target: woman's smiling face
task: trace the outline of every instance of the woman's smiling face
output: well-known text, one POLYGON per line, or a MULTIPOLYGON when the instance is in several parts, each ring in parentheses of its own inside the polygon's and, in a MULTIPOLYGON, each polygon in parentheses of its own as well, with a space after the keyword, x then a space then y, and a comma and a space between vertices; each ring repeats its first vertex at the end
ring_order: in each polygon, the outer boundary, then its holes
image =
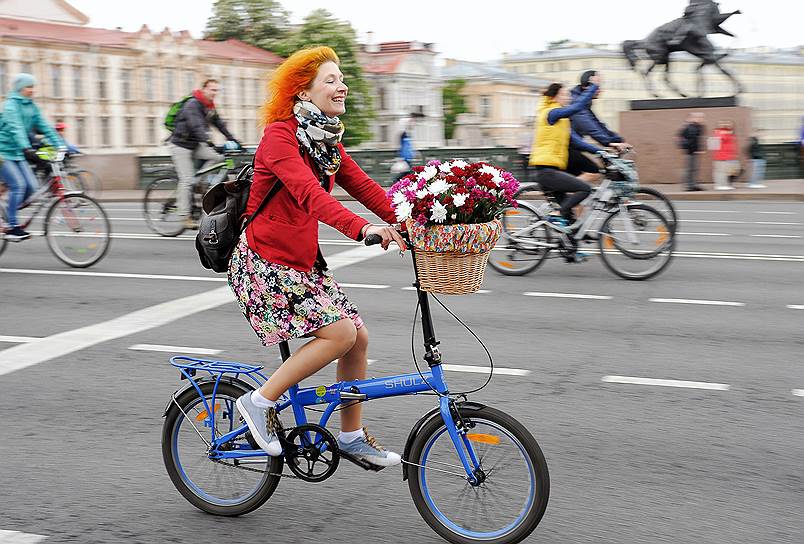
POLYGON ((301 100, 309 101, 316 105, 325 115, 332 117, 341 115, 346 112, 345 101, 349 88, 343 83, 343 75, 338 66, 335 62, 328 61, 321 65, 315 78, 308 89, 303 90, 298 96, 301 100))

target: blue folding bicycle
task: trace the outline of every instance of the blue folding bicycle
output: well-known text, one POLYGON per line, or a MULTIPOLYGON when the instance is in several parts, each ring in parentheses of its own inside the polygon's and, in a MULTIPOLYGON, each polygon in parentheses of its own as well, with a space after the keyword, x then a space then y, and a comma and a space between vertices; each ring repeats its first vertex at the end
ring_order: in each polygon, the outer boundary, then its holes
MULTIPOLYGON (((292 386, 276 405, 280 414, 290 408, 296 424, 278 432, 283 446, 282 456, 268 457, 256 443, 236 410, 235 399, 261 385, 266 379, 261 367, 242 363, 175 356, 170 360, 188 384, 174 393, 166 406, 162 440, 163 457, 169 476, 180 493, 195 507, 214 515, 237 516, 257 509, 270 498, 283 477, 318 483, 333 475, 342 457, 370 470, 381 469, 342 454, 326 425, 335 410, 345 404, 395 396, 430 393, 438 397, 438 406, 424 415, 411 430, 403 451, 402 478, 407 481, 413 501, 425 522, 447 541, 459 544, 474 543, 513 544, 527 537, 537 526, 546 510, 549 494, 548 466, 536 440, 524 426, 502 411, 467 399, 465 394, 449 394, 430 311, 428 293, 421 290, 414 258, 413 262, 424 337, 426 371, 304 388, 292 386), (318 407, 323 413, 318 423, 307 422, 306 407, 318 407)), ((279 344, 283 361, 290 357, 290 348, 286 342, 279 344)), ((375 234, 366 240, 367 246, 380 241, 375 234)))

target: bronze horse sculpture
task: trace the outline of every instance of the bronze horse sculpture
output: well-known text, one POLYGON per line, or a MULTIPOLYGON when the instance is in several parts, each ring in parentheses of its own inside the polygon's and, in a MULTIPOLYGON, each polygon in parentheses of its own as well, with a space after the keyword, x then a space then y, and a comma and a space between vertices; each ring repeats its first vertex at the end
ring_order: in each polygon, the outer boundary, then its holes
POLYGON ((657 65, 665 65, 664 79, 668 87, 683 97, 688 97, 670 79, 670 53, 683 51, 702 59, 696 70, 698 96, 703 96, 704 92, 703 66, 710 65, 717 67, 734 85, 735 95, 742 91, 741 85, 733 75, 718 62, 728 54, 716 52, 715 47, 707 37, 708 34, 723 34, 734 37, 720 26, 727 18, 742 13, 738 10, 728 13, 720 13, 718 4, 711 0, 691 0, 684 16, 656 28, 643 40, 627 40, 622 43, 622 50, 632 68, 643 76, 648 89, 655 97, 659 97, 652 84, 649 75, 657 65), (653 63, 644 71, 639 70, 637 63, 641 53, 648 57, 653 63))

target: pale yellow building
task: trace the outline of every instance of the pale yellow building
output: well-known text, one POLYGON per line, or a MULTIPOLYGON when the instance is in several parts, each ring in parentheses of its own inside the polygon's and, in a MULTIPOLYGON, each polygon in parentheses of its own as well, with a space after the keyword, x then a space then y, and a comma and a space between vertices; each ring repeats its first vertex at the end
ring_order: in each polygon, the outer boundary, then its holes
POLYGON ((37 77, 36 101, 50 121, 62 120, 68 124, 67 138, 89 155, 160 155, 168 153, 163 141, 169 135, 163 127, 163 120, 171 104, 195 89, 208 77, 220 80, 222 91, 216 100, 219 112, 233 134, 245 144, 256 144, 261 136, 258 120, 258 108, 264 102, 266 77, 283 60, 276 55, 236 40, 221 42, 194 39, 186 32, 152 31, 144 25, 137 33, 87 27, 88 18, 66 2, 42 0, 10 1, 0 2, 0 93, 5 97, 15 73, 28 72, 37 77))
MULTIPOLYGON (((754 108, 753 127, 763 129, 762 140, 769 143, 797 140, 804 112, 804 46, 795 49, 777 50, 762 48, 731 51, 722 64, 743 84, 744 92, 738 97, 738 104, 754 108)), ((641 76, 632 70, 618 46, 568 43, 553 49, 528 53, 506 54, 501 62, 505 68, 516 73, 576 85, 582 72, 589 69, 599 70, 603 78, 603 92, 594 105, 595 113, 614 130, 618 128, 620 112, 628 110, 630 100, 652 98, 641 76)), ((671 78, 682 91, 694 97, 696 89, 696 69, 700 61, 686 53, 674 53, 671 59, 671 78)), ((733 87, 727 78, 710 66, 704 69, 706 81, 706 96, 727 96, 733 94, 733 87)), ((662 67, 656 69, 652 75, 654 87, 662 97, 670 98, 676 96, 664 84, 662 67)), ((647 61, 643 61, 642 68, 647 68, 647 61)))

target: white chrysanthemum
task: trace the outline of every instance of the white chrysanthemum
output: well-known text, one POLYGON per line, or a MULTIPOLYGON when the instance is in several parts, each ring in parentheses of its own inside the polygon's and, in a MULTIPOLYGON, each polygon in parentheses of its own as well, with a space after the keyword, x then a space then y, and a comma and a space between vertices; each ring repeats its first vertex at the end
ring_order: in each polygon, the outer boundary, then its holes
POLYGON ((444 162, 439 165, 439 170, 443 173, 449 173, 451 170, 452 166, 453 165, 448 162, 444 162))
POLYGON ((431 218, 434 222, 439 223, 443 223, 447 216, 447 211, 446 207, 439 202, 435 200, 431 209, 431 218))
POLYGON ((479 170, 482 172, 487 173, 493 176, 495 175, 499 175, 499 170, 489 165, 483 165, 479 170))
POLYGON ((464 168, 469 164, 464 161, 459 159, 454 161, 453 161, 451 166, 453 167, 464 168))
POLYGON ((403 203, 407 202, 407 198, 403 192, 399 191, 394 194, 393 199, 393 204, 398 206, 399 205, 403 203))
POLYGON ((416 192, 416 198, 420 200, 426 197, 429 193, 428 189, 426 187, 421 189, 416 192))
POLYGON ((413 205, 406 201, 396 206, 395 213, 397 221, 401 222, 405 221, 410 218, 413 210, 413 205))
POLYGON ((448 191, 452 187, 449 183, 442 179, 438 179, 431 184, 428 188, 429 192, 434 195, 438 195, 448 191))
POLYGON ((465 193, 457 193, 453 195, 453 202, 456 207, 460 207, 464 205, 467 199, 468 195, 465 193))
POLYGON ((431 165, 427 165, 420 173, 420 177, 421 177, 428 181, 437 175, 437 168, 431 165))

